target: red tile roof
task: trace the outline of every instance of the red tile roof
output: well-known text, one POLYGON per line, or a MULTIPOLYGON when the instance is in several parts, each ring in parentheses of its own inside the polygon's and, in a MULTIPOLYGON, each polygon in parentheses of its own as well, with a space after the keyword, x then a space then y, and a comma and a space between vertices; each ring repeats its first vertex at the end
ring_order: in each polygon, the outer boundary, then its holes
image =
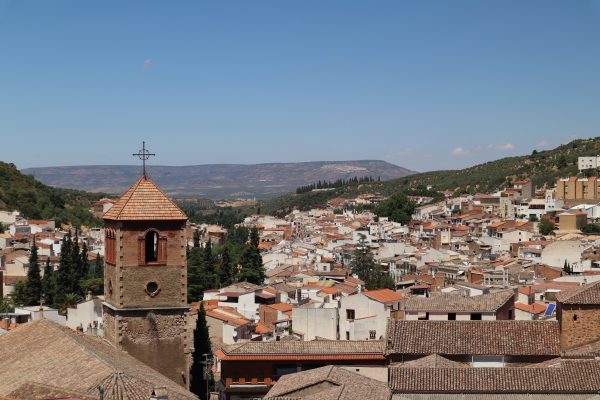
POLYGON ((531 355, 558 356, 560 352, 560 335, 558 321, 527 321, 505 320, 473 321, 424 321, 388 320, 387 334, 388 342, 387 354, 431 354, 454 355, 511 355, 526 356, 531 355))
POLYGON ((389 289, 378 289, 380 290, 365 291, 364 294, 368 297, 374 300, 378 301, 382 303, 385 303, 402 300, 403 296, 401 293, 395 292, 389 289))
POLYGON ((527 304, 520 302, 515 302, 514 304, 515 308, 532 314, 540 314, 544 312, 545 311, 547 306, 544 304, 539 303, 527 304))
POLYGON ((111 209, 104 214, 103 219, 107 220, 122 221, 151 220, 178 220, 183 221, 187 220, 187 216, 161 191, 153 181, 143 175, 123 194, 111 209))

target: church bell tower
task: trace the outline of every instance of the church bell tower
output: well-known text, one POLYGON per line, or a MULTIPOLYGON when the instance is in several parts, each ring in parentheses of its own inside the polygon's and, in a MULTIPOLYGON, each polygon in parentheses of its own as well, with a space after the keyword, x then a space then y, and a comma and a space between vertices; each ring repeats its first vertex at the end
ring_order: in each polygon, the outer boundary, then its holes
POLYGON ((188 369, 186 355, 187 270, 186 249, 186 230, 187 216, 146 176, 144 164, 144 173, 126 192, 103 217, 105 223, 104 322, 104 336, 113 344, 183 386, 187 386, 188 369))

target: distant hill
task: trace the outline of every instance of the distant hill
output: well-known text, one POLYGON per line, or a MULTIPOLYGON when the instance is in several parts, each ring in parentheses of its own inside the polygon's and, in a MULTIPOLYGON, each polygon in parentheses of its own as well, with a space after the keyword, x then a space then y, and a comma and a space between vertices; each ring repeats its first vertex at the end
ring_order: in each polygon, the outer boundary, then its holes
POLYGON ((102 224, 89 211, 92 203, 100 198, 103 194, 95 194, 72 190, 54 188, 44 185, 31 176, 24 175, 18 171, 14 164, 0 162, 0 210, 12 211, 17 209, 26 217, 33 219, 54 219, 59 223, 72 223, 78 226, 83 224, 88 226, 102 224))
POLYGON ((600 155, 600 137, 590 139, 578 139, 551 150, 539 151, 534 151, 529 155, 505 158, 459 170, 444 170, 413 174, 408 176, 383 182, 375 182, 358 185, 352 185, 327 191, 316 191, 300 194, 291 194, 272 199, 261 204, 261 212, 274 213, 284 212, 296 207, 305 209, 326 203, 329 199, 337 197, 349 197, 368 192, 377 192, 387 195, 397 192, 423 191, 427 186, 431 186, 433 190, 450 190, 456 193, 487 193, 500 189, 511 181, 530 177, 539 188, 545 185, 552 188, 557 178, 578 174, 577 164, 579 156, 600 155))
MULTIPOLYGON (((383 161, 373 160, 360 160, 360 161, 284 163, 256 164, 252 165, 232 164, 221 164, 186 166, 148 166, 148 173, 169 196, 181 198, 201 197, 213 199, 242 198, 270 198, 294 191, 297 187, 320 181, 332 181, 357 177, 371 177, 386 180, 407 176, 415 172, 383 161)), ((23 173, 31 175, 45 184, 56 187, 120 194, 125 190, 140 176, 140 166, 104 165, 102 166, 76 166, 33 168, 23 169, 23 173)))

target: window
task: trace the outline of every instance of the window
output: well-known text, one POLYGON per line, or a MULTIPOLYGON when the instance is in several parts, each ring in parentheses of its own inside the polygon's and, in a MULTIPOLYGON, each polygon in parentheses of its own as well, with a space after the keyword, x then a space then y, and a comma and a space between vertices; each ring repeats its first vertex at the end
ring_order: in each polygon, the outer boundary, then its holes
POLYGON ((346 340, 350 340, 350 332, 346 331, 346 340))
POLYGON ((346 319, 350 320, 354 320, 355 318, 355 310, 351 309, 347 309, 346 312, 346 319))
POLYGON ((105 259, 107 263, 114 264, 116 263, 116 236, 115 232, 111 229, 107 229, 105 232, 105 259))
POLYGON ((150 229, 138 237, 138 261, 139 265, 152 264, 166 264, 167 260, 167 240, 166 236, 161 236, 158 231, 154 229, 150 229))
POLYGON ((149 231, 145 237, 145 259, 146 263, 157 262, 158 260, 158 234, 154 231, 149 231))
POLYGON ((573 321, 577 321, 578 317, 577 314, 574 314, 572 318, 573 321))
POLYGON ((509 310, 508 311, 508 319, 510 320, 514 319, 513 316, 513 310, 511 309, 509 310))
POLYGON ((482 320, 482 314, 480 313, 472 313, 470 317, 471 320, 482 320))
POLYGON ((160 292, 160 287, 158 283, 154 281, 151 281, 146 283, 145 290, 146 292, 149 296, 154 297, 160 292))
POLYGON ((370 330, 369 333, 369 338, 372 339, 376 339, 376 331, 374 330, 370 330))
POLYGON ((456 313, 448 313, 448 320, 456 320, 456 313))

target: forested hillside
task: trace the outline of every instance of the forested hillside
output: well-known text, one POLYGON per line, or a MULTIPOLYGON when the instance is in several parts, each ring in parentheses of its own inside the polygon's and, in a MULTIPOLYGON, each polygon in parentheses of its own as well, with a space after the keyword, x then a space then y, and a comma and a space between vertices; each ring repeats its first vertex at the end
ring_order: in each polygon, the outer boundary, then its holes
POLYGON ((459 170, 443 170, 414 174, 406 177, 380 182, 368 182, 357 185, 348 185, 324 191, 314 191, 283 196, 261 203, 262 212, 275 213, 282 213, 297 207, 301 209, 306 209, 326 203, 329 199, 337 197, 351 197, 361 193, 372 192, 378 192, 385 195, 390 195, 397 192, 414 193, 423 193, 428 185, 434 190, 451 190, 456 194, 465 193, 492 192, 504 186, 511 181, 530 177, 538 187, 545 185, 552 187, 557 178, 577 174, 577 162, 579 156, 596 155, 600 154, 600 137, 589 139, 578 139, 551 150, 539 151, 534 150, 531 154, 525 156, 509 157, 459 170))
POLYGON ((102 197, 102 193, 89 193, 81 191, 55 188, 44 185, 31 176, 22 174, 18 171, 14 164, 0 162, 0 210, 19 210, 25 217, 33 219, 54 219, 59 223, 65 223, 69 222, 75 225, 98 225, 102 223, 88 211, 94 202, 102 197))

